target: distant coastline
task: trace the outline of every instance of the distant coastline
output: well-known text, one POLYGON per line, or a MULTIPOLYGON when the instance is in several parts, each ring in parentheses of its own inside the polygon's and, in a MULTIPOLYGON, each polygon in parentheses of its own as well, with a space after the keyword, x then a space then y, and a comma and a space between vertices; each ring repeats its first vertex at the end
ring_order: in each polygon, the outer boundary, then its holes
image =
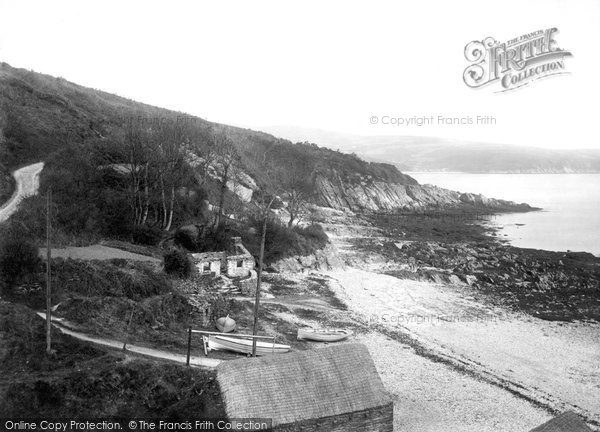
POLYGON ((540 172, 524 171, 525 172, 514 171, 447 171, 434 170, 428 171, 414 171, 400 170, 405 174, 409 175, 409 176, 421 174, 475 174, 480 175, 487 174, 510 175, 546 175, 544 174, 553 175, 589 175, 600 174, 600 171, 572 172, 540 172))
POLYGON ((508 173, 498 174, 434 172, 412 172, 407 174, 424 184, 431 184, 463 192, 472 192, 518 202, 524 202, 544 210, 524 213, 506 213, 498 214, 490 221, 497 225, 498 238, 509 241, 515 247, 564 252, 568 250, 588 252, 600 256, 600 220, 597 216, 600 206, 600 173, 579 173, 566 176, 551 174, 518 174, 508 173))

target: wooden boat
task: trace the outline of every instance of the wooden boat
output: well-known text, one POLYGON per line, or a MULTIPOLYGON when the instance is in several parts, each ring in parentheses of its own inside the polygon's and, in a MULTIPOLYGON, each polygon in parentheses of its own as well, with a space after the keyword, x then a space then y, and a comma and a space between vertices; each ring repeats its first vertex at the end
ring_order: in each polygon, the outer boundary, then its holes
POLYGON ((236 322, 227 315, 227 317, 223 317, 219 318, 216 322, 216 327, 220 332, 224 333, 228 333, 233 331, 236 327, 236 322))
MULTIPOLYGON (((208 348, 211 350, 224 350, 247 354, 252 354, 252 339, 241 339, 230 337, 214 335, 210 335, 208 338, 208 348)), ((256 355, 264 355, 285 353, 290 351, 290 346, 288 345, 277 344, 269 342, 257 341, 256 346, 256 355)))
POLYGON ((302 340, 304 339, 323 342, 333 342, 342 340, 347 338, 353 334, 352 330, 342 329, 308 329, 298 329, 298 339, 302 340))

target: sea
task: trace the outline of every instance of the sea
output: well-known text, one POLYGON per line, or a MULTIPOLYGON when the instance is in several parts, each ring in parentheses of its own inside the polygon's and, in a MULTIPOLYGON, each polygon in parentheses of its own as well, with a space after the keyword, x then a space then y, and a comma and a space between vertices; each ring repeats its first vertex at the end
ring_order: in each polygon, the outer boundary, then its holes
POLYGON ((499 228, 498 235, 507 240, 514 246, 555 251, 585 251, 600 257, 600 174, 487 174, 414 172, 407 173, 423 184, 431 184, 462 192, 480 193, 488 197, 527 203, 543 209, 535 212, 502 214, 490 218, 490 223, 499 228))

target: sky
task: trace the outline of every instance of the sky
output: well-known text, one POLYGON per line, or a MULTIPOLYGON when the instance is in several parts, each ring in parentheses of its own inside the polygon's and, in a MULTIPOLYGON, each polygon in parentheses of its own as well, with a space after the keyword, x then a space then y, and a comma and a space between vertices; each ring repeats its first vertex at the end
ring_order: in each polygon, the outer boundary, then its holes
POLYGON ((486 1, 251 1, 59 1, 0 0, 0 59, 14 66, 45 73, 143 102, 193 114, 212 121, 255 128, 273 125, 288 125, 317 128, 362 135, 416 135, 555 148, 600 148, 598 125, 600 90, 598 45, 600 41, 600 0, 486 1), (493 88, 471 89, 463 81, 463 70, 469 65, 464 56, 465 44, 491 36, 502 42, 536 30, 557 27, 556 44, 574 55, 565 60, 567 74, 542 80, 510 93, 495 93, 493 88), (435 124, 419 126, 383 124, 385 119, 435 116, 435 124), (439 124, 438 118, 494 117, 493 124, 439 124))

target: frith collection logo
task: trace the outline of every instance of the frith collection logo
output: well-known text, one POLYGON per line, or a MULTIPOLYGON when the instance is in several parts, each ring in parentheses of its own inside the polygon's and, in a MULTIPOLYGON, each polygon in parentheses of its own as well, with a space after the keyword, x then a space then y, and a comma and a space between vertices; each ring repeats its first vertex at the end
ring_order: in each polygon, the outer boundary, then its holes
POLYGON ((566 73, 564 59, 573 54, 556 46, 555 35, 558 31, 556 27, 523 35, 503 43, 498 42, 493 37, 488 37, 480 41, 473 41, 465 46, 465 57, 471 63, 464 71, 463 78, 466 85, 472 88, 478 88, 490 84, 499 83, 500 88, 497 92, 511 91, 525 86, 538 79, 566 73))

